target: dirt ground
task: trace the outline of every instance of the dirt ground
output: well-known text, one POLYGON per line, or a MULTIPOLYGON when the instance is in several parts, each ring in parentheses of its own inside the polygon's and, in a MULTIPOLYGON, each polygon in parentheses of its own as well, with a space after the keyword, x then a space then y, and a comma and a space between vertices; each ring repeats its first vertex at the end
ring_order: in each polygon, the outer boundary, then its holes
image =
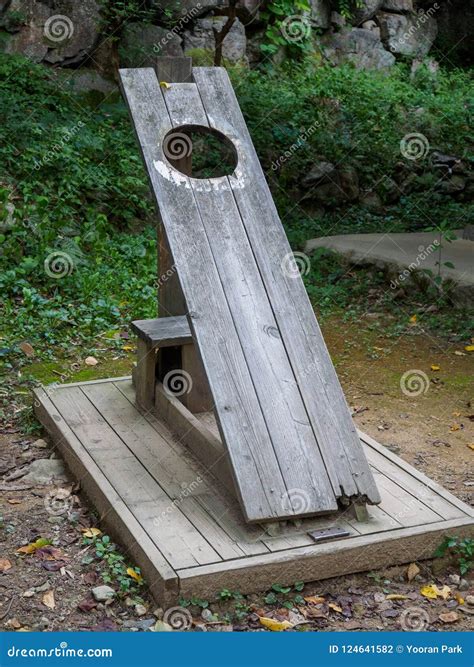
MULTIPOLYGON (((135 564, 120 560, 120 545, 111 549, 119 558, 118 576, 109 582, 106 575, 112 570, 85 537, 90 527, 102 528, 87 500, 70 480, 45 486, 26 484, 21 473, 29 462, 56 455, 46 439, 24 435, 13 424, 6 424, 0 436, 0 629, 16 631, 35 630, 168 630, 169 614, 152 601, 145 586, 137 584, 135 576, 123 575, 124 568, 135 564), (94 600, 91 590, 106 582, 116 591, 114 597, 104 602, 94 600), (27 548, 31 553, 17 552, 40 538, 51 543, 27 548), (55 503, 64 503, 69 511, 57 513, 55 503), (120 593, 119 584, 124 580, 130 591, 120 593)), ((336 317, 323 323, 324 334, 358 427, 470 504, 474 487, 474 353, 467 352, 464 345, 450 343, 424 334, 415 327, 400 337, 387 337, 383 321, 348 323, 336 317)), ((183 624, 195 630, 261 630, 265 629, 316 630, 466 630, 474 628, 474 580, 467 575, 460 577, 456 564, 445 558, 389 570, 342 577, 288 590, 275 582, 274 590, 243 598, 238 592, 223 592, 218 600, 184 602, 183 624), (435 600, 423 596, 420 589, 434 583, 441 593, 435 600)))

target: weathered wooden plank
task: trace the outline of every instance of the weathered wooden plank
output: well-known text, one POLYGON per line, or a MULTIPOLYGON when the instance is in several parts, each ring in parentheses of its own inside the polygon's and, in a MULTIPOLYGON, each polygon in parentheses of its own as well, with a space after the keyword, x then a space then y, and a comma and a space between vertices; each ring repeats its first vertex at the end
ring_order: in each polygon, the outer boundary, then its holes
MULTIPOLYGON (((134 407, 115 385, 111 383, 106 386, 83 387, 83 391, 103 417, 170 498, 173 504, 182 511, 193 525, 222 558, 236 558, 247 554, 210 516, 199 501, 199 496, 212 494, 214 480, 202 466, 197 468, 188 464, 184 449, 180 455, 171 448, 169 442, 155 431, 145 417, 137 414, 134 407)), ((226 497, 220 496, 221 512, 231 511, 231 504, 226 497)), ((257 553, 261 553, 266 550, 261 546, 257 553)))
MULTIPOLYGON (((67 418, 63 419, 55 407, 44 389, 40 388, 33 391, 35 398, 34 404, 35 414, 49 433, 53 441, 60 451, 68 466, 99 513, 101 524, 110 533, 112 537, 124 545, 129 554, 140 567, 149 584, 153 595, 165 605, 172 604, 178 594, 178 582, 176 573, 157 546, 148 535, 98 466, 68 425, 67 418)), ((65 391, 65 388, 60 388, 55 391, 65 391)))
POLYGON ((276 518, 280 515, 279 499, 285 496, 287 489, 281 472, 235 327, 188 178, 172 169, 163 154, 162 139, 172 127, 160 87, 152 69, 122 70, 121 75, 125 96, 130 109, 154 192, 161 214, 189 311, 191 329, 198 346, 219 417, 221 431, 228 448, 233 470, 241 501, 247 520, 254 521, 276 518))
POLYGON ((296 581, 316 581, 352 573, 368 571, 430 558, 446 534, 455 534, 461 536, 473 536, 474 526, 471 518, 461 518, 413 528, 404 528, 384 534, 363 535, 340 540, 239 559, 235 561, 200 567, 178 570, 181 595, 186 598, 194 595, 208 599, 224 588, 236 589, 244 593, 269 589, 274 582, 291 585, 296 581))
POLYGON ((132 330, 151 347, 162 347, 186 345, 192 343, 192 336, 186 316, 172 316, 146 320, 136 320, 131 323, 132 330))
POLYGON ((155 68, 158 79, 161 82, 192 82, 192 57, 160 56, 156 57, 156 64, 155 68))
POLYGON ((378 486, 383 497, 383 504, 384 510, 393 520, 393 528, 400 524, 405 527, 422 525, 438 522, 441 518, 437 513, 431 510, 419 500, 383 474, 373 469, 375 479, 378 486))
POLYGON ((453 519, 463 515, 462 510, 440 496, 427 484, 423 486, 420 481, 408 474, 400 467, 388 459, 381 453, 369 447, 367 453, 369 464, 405 490, 410 493, 439 516, 439 518, 446 519, 453 519))
POLYGON ((286 348, 327 469, 336 495, 365 496, 370 503, 381 501, 353 423, 338 380, 302 281, 298 273, 290 270, 291 250, 282 226, 227 74, 223 68, 194 68, 193 73, 210 125, 223 133, 234 142, 238 153, 239 161, 234 175, 228 178, 267 291, 271 302, 279 330, 286 348))
POLYGON ((161 537, 165 557, 176 569, 181 563, 200 564, 218 561, 220 557, 184 515, 131 452, 115 432, 107 423, 79 387, 56 391, 52 398, 52 402, 62 417, 67 419, 73 431, 84 447, 109 480, 125 503, 132 506, 135 515, 146 531, 155 542, 161 537))
POLYGON ((388 461, 392 463, 401 470, 402 475, 406 473, 422 484, 421 488, 428 487, 438 495, 456 508, 462 511, 462 515, 468 514, 474 518, 474 508, 467 505, 458 498, 434 481, 379 443, 373 438, 365 433, 358 431, 361 441, 366 444, 369 448, 379 453, 388 461))
MULTIPOLYGON (((272 310, 257 264, 231 190, 227 178, 215 178, 211 180, 190 180, 197 206, 235 327, 267 426, 269 434, 287 489, 282 497, 275 497, 281 516, 317 513, 337 510, 337 503, 291 367, 272 310), (292 503, 294 510, 288 510, 292 503)), ((182 85, 167 91, 164 97, 172 123, 175 127, 183 123, 208 124, 196 86, 182 85)))

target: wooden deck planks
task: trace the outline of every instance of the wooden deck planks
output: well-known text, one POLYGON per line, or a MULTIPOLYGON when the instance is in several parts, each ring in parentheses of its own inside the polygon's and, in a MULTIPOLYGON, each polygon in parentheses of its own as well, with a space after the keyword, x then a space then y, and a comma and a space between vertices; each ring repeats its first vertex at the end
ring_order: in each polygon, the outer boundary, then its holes
MULTIPOLYGON (((163 544, 163 553, 174 568, 213 562, 221 560, 219 555, 170 498, 142 464, 123 442, 84 393, 79 386, 66 391, 53 392, 52 402, 63 418, 67 415, 71 428, 90 455, 109 480, 113 480, 112 484, 125 503, 132 508, 135 515, 146 531, 154 541, 161 539, 163 544)), ((140 415, 135 411, 133 420, 140 420, 140 415)), ((102 385, 94 385, 105 392, 106 388, 102 385)))
MULTIPOLYGON (((182 478, 187 484, 202 474, 202 467, 171 434, 159 418, 142 415, 133 404, 133 389, 129 378, 54 387, 49 396, 42 390, 36 390, 35 411, 58 445, 68 464, 104 517, 104 522, 125 545, 143 570, 157 598, 170 604, 180 596, 196 595, 206 597, 226 587, 247 592, 265 589, 275 582, 292 583, 297 580, 310 581, 430 557, 445 534, 468 535, 474 533, 474 522, 470 508, 367 436, 360 434, 366 450, 377 452, 377 465, 383 472, 376 471, 383 497, 381 507, 369 507, 371 518, 367 523, 358 523, 346 513, 339 518, 324 517, 304 520, 302 528, 288 528, 278 538, 270 538, 259 526, 246 524, 237 505, 216 485, 208 487, 206 478, 179 506, 182 517, 173 514, 173 532, 157 521, 161 496, 166 495, 171 504, 179 492, 177 480, 182 478), (336 523, 349 529, 352 537, 316 545, 306 531, 336 523), (203 551, 192 560, 187 556, 197 548, 196 535, 191 539, 183 517, 215 554, 203 560, 203 551), (436 513, 419 499, 420 489, 427 488, 435 495, 436 513), (462 512, 457 518, 440 519, 437 512, 448 517, 453 507, 462 512), (398 469, 396 482, 389 478, 392 464, 398 469), (393 519, 389 512, 394 513, 405 526, 393 519), (143 475, 144 485, 135 483, 143 475), (183 544, 187 557, 182 559, 183 544)), ((201 416, 201 422, 212 430, 212 416, 201 416)))

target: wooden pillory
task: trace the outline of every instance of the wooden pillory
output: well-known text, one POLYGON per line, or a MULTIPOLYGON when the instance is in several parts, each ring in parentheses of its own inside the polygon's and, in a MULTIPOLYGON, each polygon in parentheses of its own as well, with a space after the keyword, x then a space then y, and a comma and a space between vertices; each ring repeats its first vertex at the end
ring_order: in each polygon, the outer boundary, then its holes
POLYGON ((224 587, 246 591, 262 589, 276 582, 308 581, 429 557, 445 532, 467 533, 473 530, 472 510, 362 433, 357 433, 225 69, 221 68, 192 68, 189 58, 159 58, 157 68, 120 70, 121 81, 160 216, 159 239, 158 319, 133 322, 138 341, 134 386, 125 378, 36 390, 36 411, 110 528, 133 554, 161 603, 174 603, 179 595, 209 595, 224 587), (236 166, 232 174, 201 179, 193 177, 191 134, 196 131, 211 133, 234 146, 236 166))

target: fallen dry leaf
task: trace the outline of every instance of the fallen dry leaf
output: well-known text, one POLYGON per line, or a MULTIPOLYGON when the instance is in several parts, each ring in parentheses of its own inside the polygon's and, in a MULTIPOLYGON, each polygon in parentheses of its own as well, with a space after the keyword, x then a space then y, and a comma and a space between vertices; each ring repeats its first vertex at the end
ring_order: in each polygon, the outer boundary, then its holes
POLYGON ((274 619, 262 616, 258 619, 262 625, 272 631, 283 631, 293 627, 293 624, 288 621, 278 621, 274 619))
POLYGON ((97 528, 94 527, 90 528, 82 529, 83 535, 84 537, 89 538, 97 537, 101 535, 102 535, 102 531, 101 531, 97 528))
POLYGON ((136 581, 138 582, 142 582, 143 581, 143 577, 139 574, 132 568, 128 568, 126 571, 128 575, 136 581))
POLYGON ((307 596, 309 597, 304 597, 304 599, 307 603, 312 604, 320 604, 324 602, 325 602, 325 598, 320 596, 307 596))
POLYGON ((8 559, 0 558, 0 572, 5 572, 10 569, 11 569, 12 565, 10 561, 8 559))
POLYGON ((474 444, 468 444, 467 447, 474 451, 474 444))
POLYGON ((411 563, 408 568, 407 571, 407 579, 410 583, 420 572, 420 568, 417 565, 416 563, 411 563))
POLYGON ((455 611, 451 611, 449 612, 442 613, 439 615, 439 619, 444 623, 453 623, 459 620, 459 616, 455 611))
POLYGON ((54 596, 54 591, 52 590, 48 590, 42 597, 42 603, 48 608, 53 610, 56 606, 54 596))
POLYGON ((453 353, 457 356, 466 356, 466 354, 464 352, 460 351, 456 351, 453 353))
POLYGON ((412 324, 416 324, 417 322, 417 316, 416 314, 412 316, 409 319, 410 323, 412 324))
POLYGON ((52 542, 45 538, 40 538, 34 542, 19 548, 17 550, 18 553, 31 554, 35 552, 36 550, 48 545, 52 542))
POLYGON ((90 356, 85 359, 85 364, 89 366, 94 366, 98 364, 98 360, 94 357, 92 356, 90 356))
POLYGON ((465 603, 465 601, 461 594, 458 591, 455 595, 455 598, 459 605, 464 605, 465 603))
POLYGON ((436 599, 439 597, 446 600, 449 597, 451 590, 446 584, 440 589, 437 585, 433 584, 431 585, 425 586, 420 589, 420 594, 429 599, 436 599))
POLYGON ((456 424, 451 425, 450 430, 452 432, 454 432, 460 430, 460 428, 459 424, 454 423, 456 424))
POLYGON ((30 343, 26 342, 22 342, 19 346, 22 351, 27 357, 31 357, 35 356, 35 354, 34 349, 30 343))
POLYGON ((21 504, 22 502, 22 500, 18 499, 7 499, 7 502, 10 504, 14 505, 21 504))
POLYGON ((8 628, 9 627, 10 627, 16 630, 20 629, 22 626, 22 625, 16 617, 13 618, 8 620, 6 624, 8 628))
POLYGON ((123 346, 122 350, 127 352, 131 352, 135 351, 135 348, 131 345, 127 345, 123 346))
POLYGON ((474 345, 466 345, 464 349, 468 352, 474 352, 474 345))
POLYGON ((342 613, 342 608, 336 604, 334 603, 328 603, 328 607, 334 611, 339 612, 337 613, 342 613))
POLYGON ((435 364, 431 365, 431 370, 433 371, 437 371, 441 370, 440 366, 435 364))

